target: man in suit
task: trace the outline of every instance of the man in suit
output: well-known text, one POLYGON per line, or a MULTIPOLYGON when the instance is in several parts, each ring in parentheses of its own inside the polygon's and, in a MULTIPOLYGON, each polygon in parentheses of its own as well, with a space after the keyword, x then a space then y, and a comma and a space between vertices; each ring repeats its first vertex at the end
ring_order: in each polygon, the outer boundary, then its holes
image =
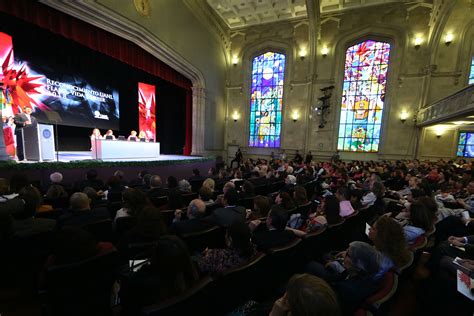
POLYGON ((146 192, 147 196, 152 200, 155 198, 157 198, 165 196, 168 194, 168 191, 162 187, 162 181, 159 175, 153 175, 150 179, 150 190, 146 192))
POLYGON ((288 219, 287 211, 278 205, 274 205, 269 212, 265 223, 266 227, 262 229, 257 228, 262 222, 259 220, 255 220, 250 223, 251 230, 254 230, 252 239, 260 251, 265 251, 271 248, 282 246, 287 244, 297 238, 291 230, 285 230, 288 219))
POLYGON ((231 188, 226 191, 223 198, 223 203, 224 207, 216 209, 213 214, 205 218, 206 221, 214 225, 222 227, 228 227, 237 222, 245 222, 246 216, 246 212, 245 208, 241 206, 236 206, 239 199, 239 194, 235 189, 231 188))
POLYGON ((18 160, 20 161, 24 160, 23 135, 23 128, 36 128, 37 124, 36 118, 32 115, 33 109, 30 107, 25 107, 23 113, 17 113, 14 118, 14 122, 16 126, 15 131, 16 136, 17 140, 17 152, 18 160))
POLYGON ((110 219, 110 215, 108 209, 104 207, 100 207, 95 209, 91 209, 90 204, 90 199, 85 193, 77 192, 72 195, 70 199, 70 203, 71 209, 69 213, 60 217, 59 219, 61 226, 74 226, 78 227, 86 225, 98 221, 110 219))
POLYGON ((202 220, 205 214, 206 206, 202 200, 198 199, 193 199, 190 203, 187 209, 187 220, 182 219, 182 210, 176 210, 175 214, 175 218, 171 226, 171 231, 180 236, 205 230, 213 226, 211 224, 202 220))

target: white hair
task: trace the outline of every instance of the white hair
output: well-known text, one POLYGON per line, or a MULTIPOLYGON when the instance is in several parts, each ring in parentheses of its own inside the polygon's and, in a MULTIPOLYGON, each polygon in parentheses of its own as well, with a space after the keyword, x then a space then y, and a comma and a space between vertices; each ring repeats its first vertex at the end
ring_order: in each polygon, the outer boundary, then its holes
POLYGON ((58 172, 55 172, 51 174, 50 177, 51 182, 56 183, 61 183, 63 179, 63 175, 62 174, 58 172))

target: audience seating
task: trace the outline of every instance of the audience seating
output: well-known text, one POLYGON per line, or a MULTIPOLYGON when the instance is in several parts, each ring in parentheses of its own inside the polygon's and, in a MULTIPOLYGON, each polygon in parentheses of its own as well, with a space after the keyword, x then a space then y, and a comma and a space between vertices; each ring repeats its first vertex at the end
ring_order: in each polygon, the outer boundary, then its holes
POLYGON ((155 207, 159 208, 166 205, 168 202, 168 197, 166 196, 162 196, 158 197, 154 197, 150 199, 152 203, 155 207))
POLYGON ((120 217, 115 220, 115 231, 119 237, 120 236, 124 234, 124 233, 134 227, 137 222, 137 218, 134 216, 127 216, 123 217, 120 217))
POLYGON ((213 312, 217 315, 221 315, 234 309, 241 304, 259 295, 264 290, 261 288, 265 286, 264 282, 260 282, 261 276, 265 274, 266 269, 265 260, 265 254, 261 253, 257 253, 249 262, 243 265, 225 272, 222 276, 216 276, 215 281, 211 283, 211 297, 217 298, 213 303, 213 312))
POLYGON ((268 192, 267 187, 268 189, 267 185, 263 184, 265 185, 258 185, 254 187, 254 191, 256 195, 261 195, 265 196, 268 192))
POLYGON ((49 199, 45 198, 42 203, 46 205, 50 205, 55 209, 68 208, 69 206, 69 197, 64 197, 66 198, 61 198, 49 199))
POLYGON ((170 227, 175 216, 175 214, 176 210, 164 210, 160 211, 161 215, 162 215, 163 221, 167 227, 170 227))
POLYGON ((157 316, 190 315, 209 315, 212 310, 212 304, 209 303, 214 299, 210 297, 209 288, 212 281, 211 277, 208 276, 199 281, 195 286, 189 289, 180 295, 160 303, 148 306, 142 309, 142 315, 147 316, 157 316))
POLYGON ((423 234, 417 238, 409 248, 411 251, 415 252, 424 248, 427 244, 428 240, 426 236, 426 235, 423 234))
POLYGON ((300 213, 302 218, 305 219, 307 219, 311 210, 312 206, 312 202, 307 202, 306 204, 298 206, 295 212, 296 213, 300 213))
POLYGON ((285 182, 283 181, 277 181, 279 182, 274 182, 269 184, 267 190, 268 193, 278 192, 285 184, 285 182))
POLYGON ((204 179, 200 180, 192 180, 188 183, 190 183, 192 192, 197 193, 201 187, 204 181, 204 179))
POLYGON ((64 213, 63 209, 59 208, 57 208, 50 211, 40 212, 41 213, 36 213, 35 216, 37 218, 53 219, 58 220, 60 216, 64 214, 64 213))
POLYGON ((123 207, 123 203, 122 201, 119 201, 115 202, 111 202, 107 203, 107 209, 108 209, 111 216, 111 218, 115 218, 117 211, 123 207))
POLYGON ((115 272, 118 262, 118 253, 115 251, 111 251, 80 262, 66 265, 52 266, 47 269, 46 276, 46 286, 45 290, 47 306, 45 309, 47 316, 81 316, 85 315, 96 316, 104 316, 111 315, 110 305, 111 289, 115 279, 115 272))
POLYGON ((240 199, 237 203, 237 205, 242 206, 246 209, 253 209, 254 207, 254 197, 248 197, 250 198, 246 198, 240 199))
POLYGON ((102 220, 87 224, 83 226, 80 227, 94 235, 97 241, 101 241, 114 242, 116 238, 115 239, 115 234, 112 227, 112 223, 111 220, 106 219, 108 220, 102 220))
POLYGON ((225 245, 224 241, 225 231, 222 227, 215 226, 206 230, 194 233, 182 235, 181 237, 185 242, 187 244, 188 248, 191 253, 201 253, 204 249, 209 248, 223 248, 225 245))
POLYGON ((377 292, 372 295, 366 299, 363 305, 355 314, 358 315, 368 315, 367 311, 371 311, 371 315, 376 314, 378 310, 382 304, 390 299, 395 293, 397 289, 398 285, 398 278, 397 274, 393 271, 388 271, 381 280, 378 288, 377 292))
POLYGON ((328 227, 323 227, 317 231, 306 234, 303 238, 303 255, 304 255, 303 259, 308 262, 317 258, 322 254, 321 250, 325 247, 324 243, 325 239, 325 234, 329 234, 327 233, 328 227))
POLYGON ((182 194, 182 199, 185 206, 189 205, 189 204, 193 199, 197 199, 198 198, 198 194, 193 192, 194 193, 182 194))

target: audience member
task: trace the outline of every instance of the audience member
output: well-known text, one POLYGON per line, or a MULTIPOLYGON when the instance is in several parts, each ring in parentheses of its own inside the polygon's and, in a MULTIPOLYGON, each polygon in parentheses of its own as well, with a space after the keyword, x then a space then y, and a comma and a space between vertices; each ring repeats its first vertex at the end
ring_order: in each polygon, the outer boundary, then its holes
POLYGON ((246 218, 246 213, 245 208, 236 205, 239 199, 239 195, 235 189, 228 189, 224 195, 223 202, 224 207, 220 208, 214 210, 213 214, 212 214, 206 218, 208 222, 218 226, 224 227, 228 227, 235 223, 240 222, 244 222, 246 218))
POLYGON ((175 214, 175 218, 171 226, 170 230, 180 236, 201 231, 205 230, 213 226, 206 221, 202 221, 205 215, 206 208, 206 204, 202 200, 198 199, 193 199, 190 203, 187 208, 187 219, 182 219, 183 215, 181 210, 176 210, 175 214))
POLYGON ((101 208, 91 209, 90 204, 90 200, 87 195, 81 192, 75 192, 70 198, 70 204, 71 208, 69 212, 59 218, 59 222, 61 226, 75 226, 79 227, 98 221, 103 220, 110 219, 110 215, 107 208, 101 208))

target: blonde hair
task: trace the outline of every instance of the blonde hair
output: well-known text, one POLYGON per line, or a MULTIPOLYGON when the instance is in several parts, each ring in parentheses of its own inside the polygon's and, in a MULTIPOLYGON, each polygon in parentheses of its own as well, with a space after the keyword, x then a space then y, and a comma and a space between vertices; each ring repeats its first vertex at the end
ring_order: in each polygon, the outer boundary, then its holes
POLYGON ((205 179, 202 185, 203 187, 207 187, 208 188, 213 192, 215 187, 215 182, 212 178, 209 178, 205 179))

